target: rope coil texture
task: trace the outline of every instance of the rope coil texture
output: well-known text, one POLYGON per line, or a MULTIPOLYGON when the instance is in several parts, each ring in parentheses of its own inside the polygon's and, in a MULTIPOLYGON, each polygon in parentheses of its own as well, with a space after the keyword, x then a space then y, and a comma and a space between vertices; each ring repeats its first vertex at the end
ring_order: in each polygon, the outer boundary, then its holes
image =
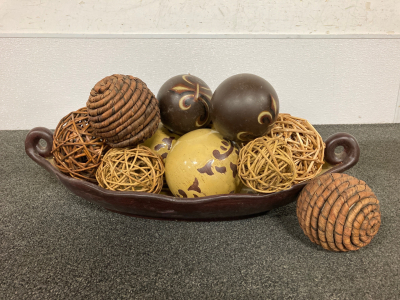
POLYGON ((78 179, 85 180, 96 183, 95 174, 98 166, 99 166, 103 153, 108 149, 102 138, 93 136, 93 130, 88 121, 87 109, 84 107, 67 115, 61 119, 56 128, 53 137, 52 153, 54 158, 54 162, 60 171, 78 179))
POLYGON ((163 186, 164 165, 161 157, 155 154, 147 147, 140 145, 135 148, 112 148, 106 153, 97 171, 96 176, 98 182, 101 187, 114 191, 133 191, 140 192, 159 193, 163 186))
POLYGON ((91 91, 86 105, 88 109, 90 123, 94 129, 95 135, 106 139, 107 143, 113 147, 120 148, 130 146, 135 146, 141 142, 152 136, 157 129, 160 122, 160 113, 158 105, 158 101, 153 94, 147 87, 145 83, 138 78, 128 75, 115 74, 104 78, 95 85, 91 91))
POLYGON ((323 247, 324 249, 334 251, 344 251, 357 250, 369 244, 378 231, 381 223, 381 216, 379 202, 375 195, 365 182, 345 174, 332 173, 323 175, 314 179, 304 187, 297 201, 297 215, 300 225, 304 232, 312 242, 323 247))

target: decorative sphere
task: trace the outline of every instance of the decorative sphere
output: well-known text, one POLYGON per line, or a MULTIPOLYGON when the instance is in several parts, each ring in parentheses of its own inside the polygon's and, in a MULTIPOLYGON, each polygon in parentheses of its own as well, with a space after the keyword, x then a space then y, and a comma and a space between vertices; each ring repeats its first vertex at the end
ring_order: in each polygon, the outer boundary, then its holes
POLYGON ((110 146, 115 148, 131 146, 135 146, 151 136, 157 129, 160 122, 160 114, 157 100, 144 82, 138 78, 129 75, 113 74, 115 75, 105 77, 94 86, 90 93, 89 99, 86 104, 89 117, 89 122, 94 130, 94 135, 105 139, 110 146))
POLYGON ((230 140, 241 141, 249 141, 263 135, 267 134, 271 125, 275 122, 279 112, 279 100, 276 92, 270 83, 261 77, 251 74, 239 74, 230 77, 225 80, 218 86, 213 95, 211 102, 212 106, 211 113, 211 118, 215 128, 226 138, 230 140))
POLYGON ((158 129, 155 133, 154 133, 152 137, 146 140, 143 144, 145 146, 152 150, 154 153, 160 155, 163 159, 164 162, 173 145, 175 144, 177 140, 180 136, 171 132, 161 124, 160 125, 158 129))
POLYGON ((112 148, 105 154, 96 172, 96 179, 101 187, 114 191, 133 191, 140 192, 159 193, 163 186, 163 176, 165 169, 161 158, 153 153, 150 149, 139 144, 137 147, 133 148, 128 147, 122 148, 112 148))
POLYGON ((94 130, 90 124, 88 119, 87 108, 84 107, 67 115, 61 119, 56 128, 53 137, 52 153, 54 158, 54 162, 60 171, 73 177, 95 183, 97 182, 95 177, 96 171, 101 162, 103 155, 108 148, 103 139, 94 135, 94 130))
POLYGON ((381 224, 381 215, 379 201, 369 186, 363 181, 349 175, 334 173, 328 173, 313 179, 302 190, 297 201, 297 216, 301 227, 306 236, 314 243, 323 247, 324 249, 332 251, 352 251, 357 250, 369 244, 378 231, 381 224))
POLYGON ((166 180, 171 191, 176 197, 202 197, 211 195, 235 193, 239 187, 240 181, 237 175, 238 150, 231 141, 225 139, 216 131, 209 129, 199 129, 186 134, 179 139, 171 150, 166 160, 166 180))
POLYGON ((240 150, 238 173, 243 184, 260 193, 270 193, 277 192, 288 189, 292 186, 296 176, 296 169, 292 157, 292 152, 287 142, 278 138, 269 138, 264 136, 256 139, 250 142, 240 150))
POLYGON ((184 74, 175 76, 166 81, 161 87, 157 95, 159 102, 161 117, 161 121, 167 128, 180 135, 182 135, 190 131, 205 127, 209 124, 210 120, 209 110, 212 93, 207 84, 199 78, 188 74, 184 74))

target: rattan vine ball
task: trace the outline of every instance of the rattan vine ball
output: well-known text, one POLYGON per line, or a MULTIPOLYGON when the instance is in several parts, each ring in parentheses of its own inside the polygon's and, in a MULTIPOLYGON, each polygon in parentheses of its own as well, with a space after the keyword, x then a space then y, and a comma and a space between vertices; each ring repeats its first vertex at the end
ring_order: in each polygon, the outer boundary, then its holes
POLYGON ((331 173, 320 176, 314 179, 304 187, 297 201, 297 215, 300 225, 304 232, 312 242, 323 247, 324 249, 334 251, 344 251, 357 250, 369 244, 378 231, 381 223, 381 216, 379 202, 375 195, 365 182, 345 174, 331 173))
POLYGON ((291 150, 287 143, 277 138, 270 138, 263 136, 265 137, 260 137, 250 142, 240 150, 238 172, 240 178, 244 185, 251 188, 256 191, 262 193, 271 193, 276 192, 290 188, 296 177, 296 172, 294 162, 293 162, 291 150))
POLYGON ((314 178, 322 169, 324 162, 324 155, 325 145, 319 133, 315 129, 307 120, 300 118, 291 116, 290 114, 279 114, 277 119, 273 125, 268 136, 272 138, 278 138, 284 140, 291 148, 293 159, 296 169, 296 177, 294 181, 295 184, 304 181, 314 178))
POLYGON ((53 137, 52 153, 54 158, 54 162, 60 171, 69 175, 75 178, 86 180, 92 182, 96 182, 95 174, 104 153, 107 147, 103 140, 99 137, 93 137, 93 130, 88 121, 87 109, 84 107, 67 115, 61 119, 56 128, 53 137))
POLYGON ((158 101, 142 80, 129 75, 123 75, 118 74, 106 77, 97 83, 91 91, 86 105, 88 109, 89 119, 90 123, 95 131, 95 135, 104 138, 110 146, 118 148, 137 145, 141 142, 152 136, 157 129, 160 121, 160 113, 158 105, 158 101))
POLYGON ((106 153, 96 173, 96 177, 98 182, 101 187, 114 191, 133 191, 140 192, 159 193, 163 186, 164 165, 160 156, 155 154, 147 147, 140 145, 135 148, 112 148, 106 153))

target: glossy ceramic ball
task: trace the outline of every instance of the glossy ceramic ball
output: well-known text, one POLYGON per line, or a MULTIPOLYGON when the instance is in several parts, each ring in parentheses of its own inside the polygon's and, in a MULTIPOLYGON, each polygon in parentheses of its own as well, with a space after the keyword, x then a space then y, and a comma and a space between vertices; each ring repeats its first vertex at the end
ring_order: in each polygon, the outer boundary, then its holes
POLYGON ((270 125, 274 123, 278 116, 279 110, 279 100, 276 91, 268 81, 258 76, 251 74, 238 74, 228 78, 219 85, 215 91, 211 101, 212 105, 211 118, 214 126, 226 139, 242 142, 249 141, 268 133, 270 129, 270 125))
POLYGON ((211 195, 235 193, 239 187, 240 181, 237 175, 238 150, 231 141, 225 139, 216 131, 209 129, 199 129, 181 136, 173 147, 166 160, 166 180, 171 191, 176 197, 202 197, 211 195))
POLYGON ((176 133, 181 135, 193 130, 206 127, 210 122, 210 115, 209 110, 212 93, 208 86, 204 81, 197 77, 192 75, 185 74, 175 76, 166 81, 161 87, 157 95, 159 102, 161 117, 161 121, 164 125, 166 127, 176 133))
POLYGON ((153 134, 151 138, 147 139, 143 144, 145 146, 151 149, 153 153, 157 154, 161 156, 164 162, 173 145, 175 144, 177 140, 180 136, 171 132, 161 124, 160 125, 157 131, 153 134))

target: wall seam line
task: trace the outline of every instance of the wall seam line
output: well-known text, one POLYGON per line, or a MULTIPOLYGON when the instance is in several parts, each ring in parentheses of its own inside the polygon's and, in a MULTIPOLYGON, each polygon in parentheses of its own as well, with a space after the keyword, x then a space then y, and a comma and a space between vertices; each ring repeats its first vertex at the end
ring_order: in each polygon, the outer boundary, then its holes
POLYGON ((326 40, 333 39, 400 39, 400 34, 333 34, 329 35, 327 34, 137 34, 133 33, 119 34, 108 34, 98 33, 94 34, 76 33, 0 33, 0 38, 43 38, 90 39, 328 39, 326 40))
POLYGON ((399 86, 397 98, 395 110, 394 116, 393 123, 400 122, 400 117, 400 116, 398 116, 400 113, 400 83, 399 81, 399 86), (399 120, 396 119, 398 119, 399 117, 399 120))

